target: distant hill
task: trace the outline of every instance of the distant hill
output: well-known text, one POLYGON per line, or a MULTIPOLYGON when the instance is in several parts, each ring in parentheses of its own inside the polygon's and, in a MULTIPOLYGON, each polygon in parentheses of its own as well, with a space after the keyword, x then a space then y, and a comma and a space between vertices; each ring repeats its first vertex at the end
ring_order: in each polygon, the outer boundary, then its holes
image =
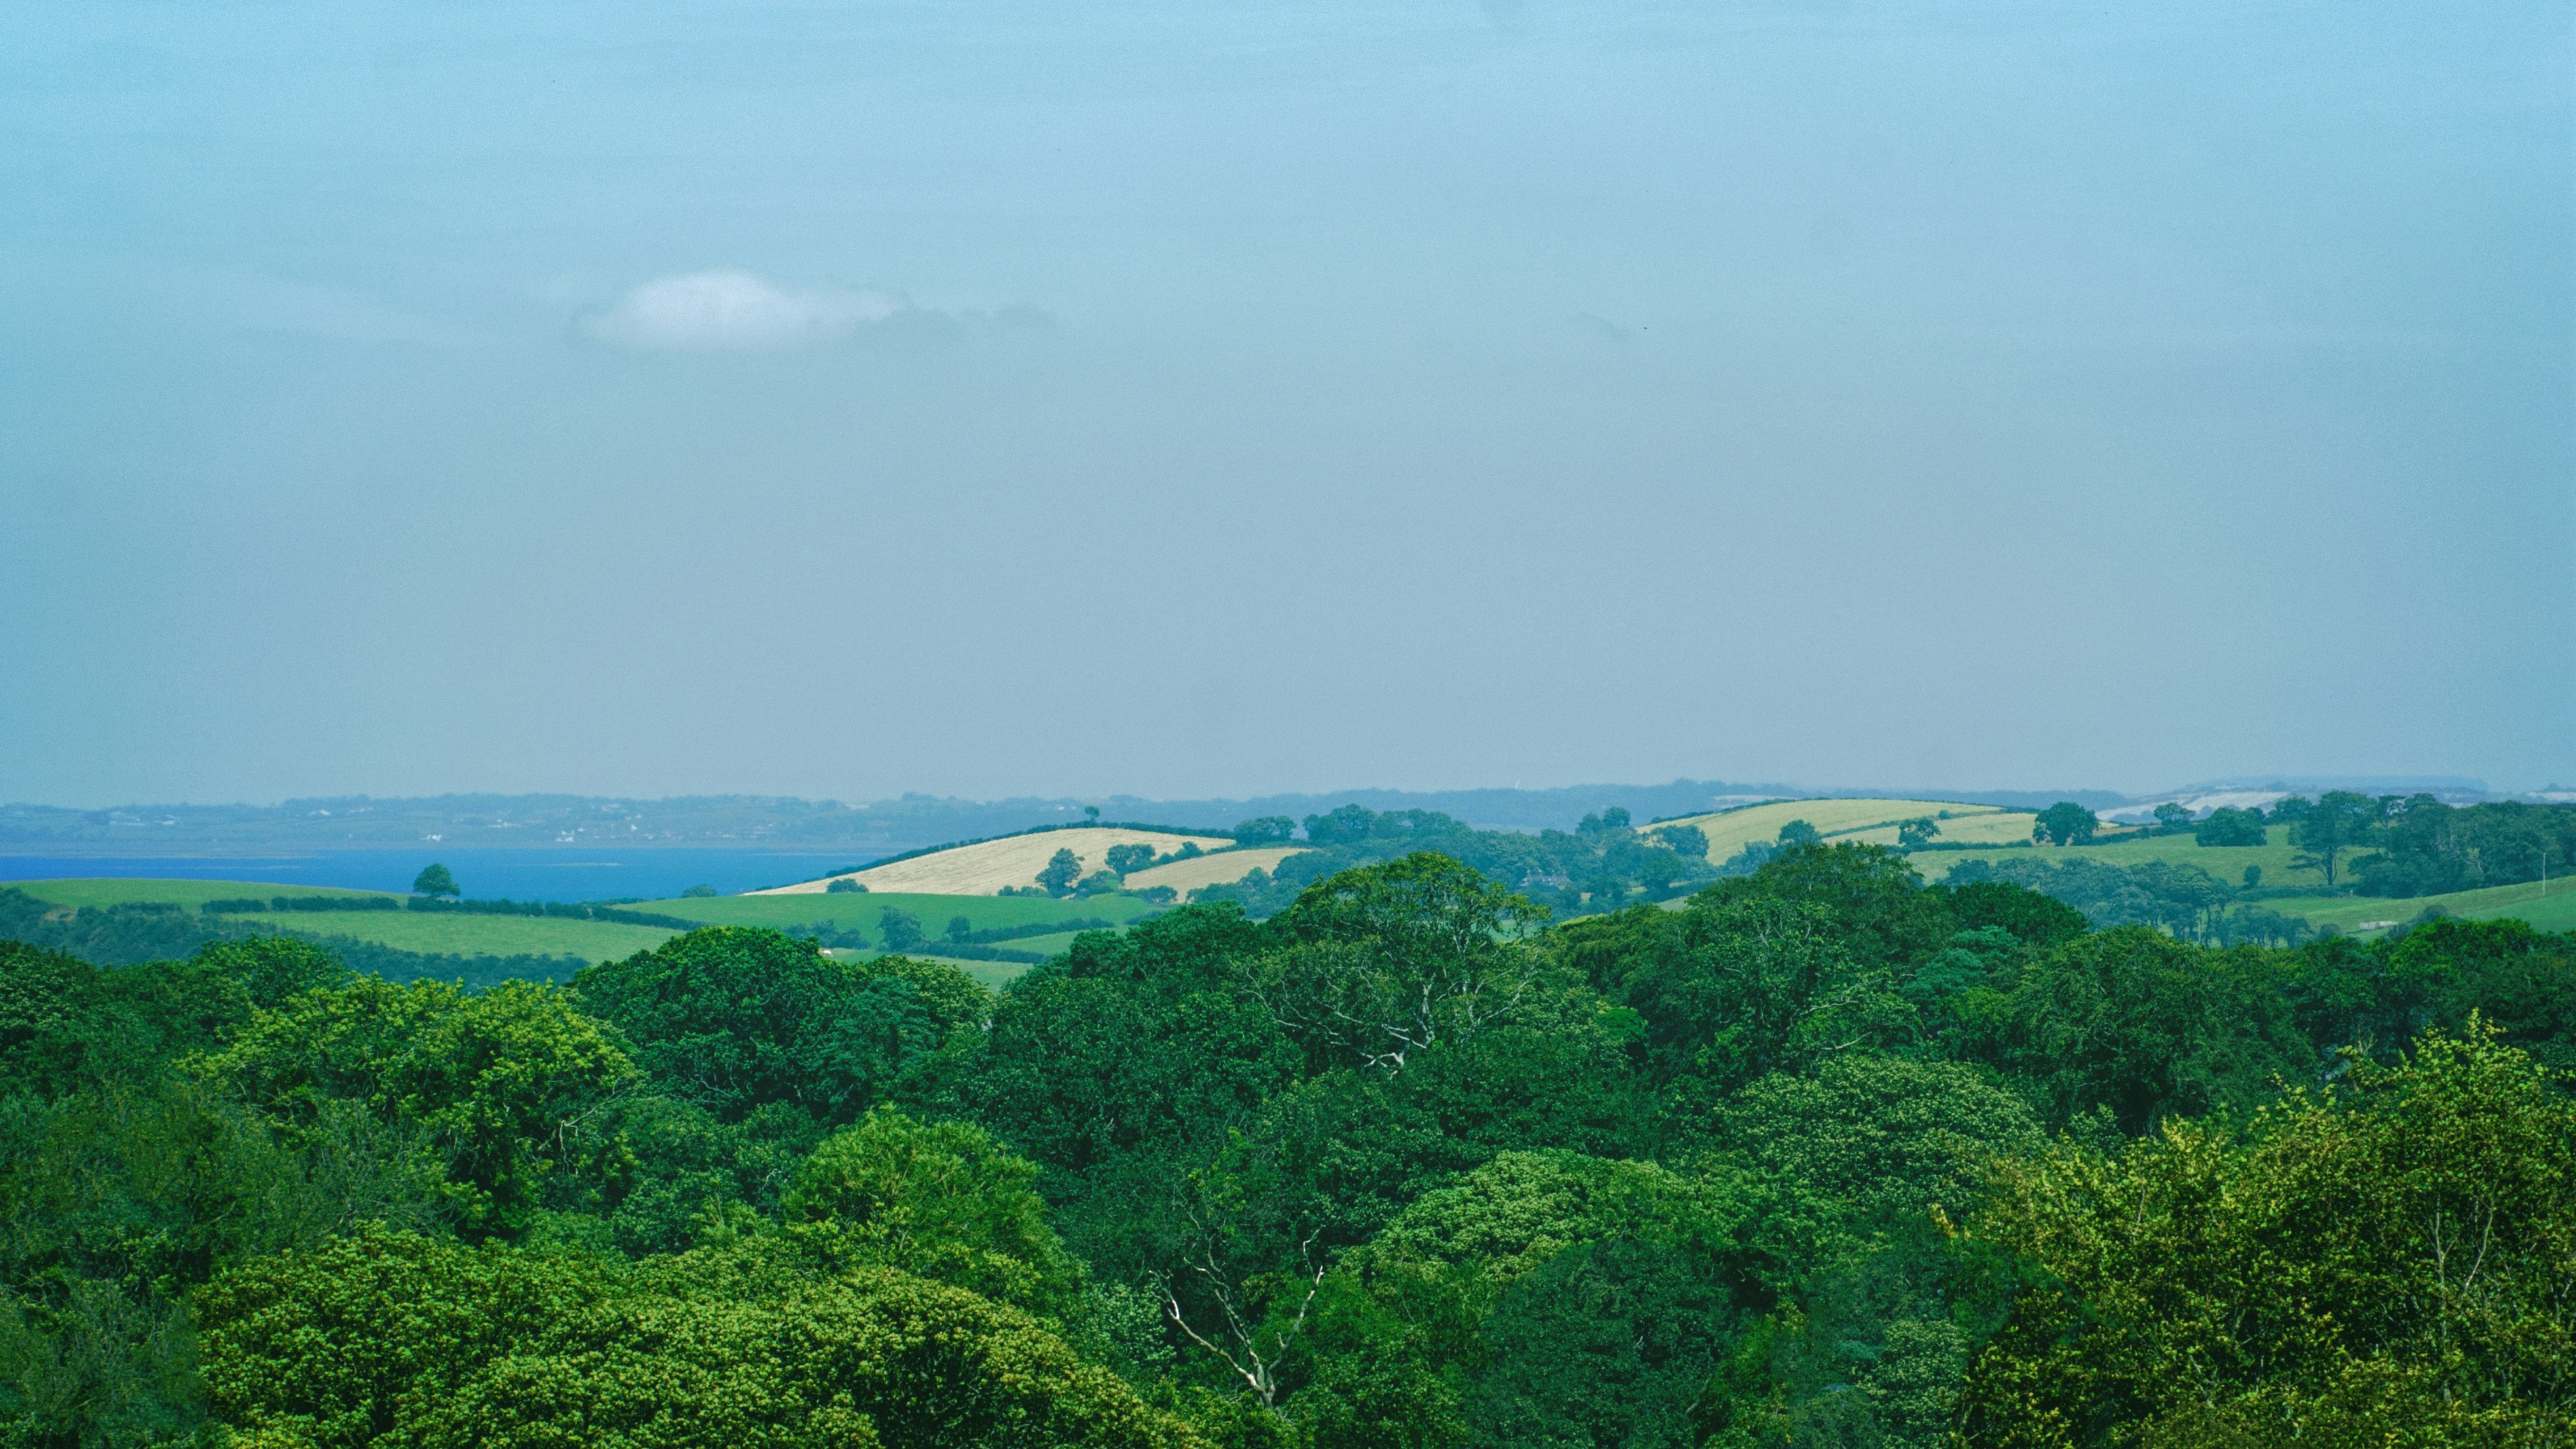
POLYGON ((1812 789, 1787 784, 1682 780, 1656 785, 1589 784, 1555 788, 1412 791, 1374 788, 1229 799, 1154 801, 1123 795, 1087 799, 1023 797, 988 802, 916 795, 864 803, 748 795, 646 798, 469 794, 397 799, 351 796, 295 800, 276 805, 131 805, 89 810, 30 804, 0 805, 0 853, 39 856, 246 856, 268 851, 509 848, 646 849, 680 847, 833 854, 861 863, 947 841, 989 839, 1041 826, 1081 823, 1092 806, 1106 819, 1169 822, 1219 831, 1260 815, 1301 819, 1355 803, 1380 812, 1428 809, 1489 830, 1572 829, 1582 817, 1617 806, 1638 820, 1703 814, 1735 804, 1782 797, 1902 798, 1928 794, 1994 806, 2037 809, 2061 798, 2108 810, 2127 798, 2105 791, 1975 792, 1812 789))

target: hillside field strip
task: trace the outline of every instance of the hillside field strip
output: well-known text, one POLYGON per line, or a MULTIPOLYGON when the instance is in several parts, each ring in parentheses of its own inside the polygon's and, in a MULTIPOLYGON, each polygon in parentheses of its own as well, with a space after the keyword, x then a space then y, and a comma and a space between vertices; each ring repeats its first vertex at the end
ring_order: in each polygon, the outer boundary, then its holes
POLYGON ((178 905, 194 911, 210 900, 255 898, 264 901, 280 896, 325 896, 353 898, 387 896, 387 892, 258 882, 181 879, 92 878, 59 878, 0 882, 0 888, 14 887, 51 904, 76 908, 141 903, 178 905))
MULTIPOLYGON (((222 920, 255 923, 307 936, 340 936, 416 953, 471 956, 573 956, 592 962, 617 959, 654 947, 677 933, 669 929, 610 922, 544 917, 394 910, 386 911, 228 913, 222 920)), ((14 886, 47 903, 73 907, 144 903, 176 905, 192 910, 211 900, 287 896, 381 897, 400 901, 406 897, 382 892, 245 882, 151 879, 65 879, 14 882, 14 886)))
POLYGON ((1709 838, 1708 860, 1721 865, 1749 843, 1775 841, 1781 828, 1799 819, 1814 827, 1825 841, 1895 845, 1900 822, 1919 817, 1935 817, 1941 828, 1936 839, 2005 841, 2029 838, 2034 817, 2030 812, 2010 811, 1994 806, 1908 799, 1814 799, 1771 802, 1639 827, 1648 832, 1665 826, 1697 826, 1709 838))
POLYGON ((2264 886, 2324 885, 2322 870, 2298 866, 2284 827, 2271 828, 2271 843, 2261 846, 2203 847, 2187 834, 2125 839, 2090 845, 1986 851, 1917 851, 1906 858, 1927 883, 1939 882, 1965 861, 2035 859, 2057 864, 2084 858, 2126 867, 2156 862, 2196 866, 2232 886, 2240 884, 2247 865, 2261 866, 2264 886))
MULTIPOLYGON (((833 925, 876 935, 881 913, 890 906, 915 916, 932 939, 942 934, 951 918, 966 917, 972 930, 986 931, 1091 918, 1125 923, 1162 908, 1132 897, 1113 895, 1089 898, 1009 897, 871 891, 863 893, 750 894, 726 897, 673 899, 639 903, 629 909, 716 925, 785 927, 833 925)), ((1001 943, 1018 950, 1018 941, 1001 943)))
POLYGON ((1280 861, 1313 848, 1309 845, 1245 847, 1150 867, 1126 876, 1125 885, 1132 890, 1169 885, 1184 901, 1191 891, 1205 886, 1238 882, 1255 869, 1274 872, 1280 861))
POLYGON ((672 930, 621 923, 542 917, 406 912, 264 913, 229 916, 224 919, 260 922, 286 931, 317 936, 342 936, 416 953, 471 956, 574 956, 593 963, 619 959, 651 949, 678 933, 672 930))
MULTIPOLYGON (((1104 867, 1106 852, 1113 846, 1139 844, 1150 846, 1159 855, 1175 851, 1186 841, 1206 852, 1230 849, 1235 843, 1230 837, 1178 834, 1102 826, 1066 828, 979 842, 843 874, 875 891, 947 895, 993 895, 1005 887, 1029 887, 1057 850, 1071 849, 1085 875, 1104 867)), ((831 877, 748 894, 773 896, 825 893, 831 877)))

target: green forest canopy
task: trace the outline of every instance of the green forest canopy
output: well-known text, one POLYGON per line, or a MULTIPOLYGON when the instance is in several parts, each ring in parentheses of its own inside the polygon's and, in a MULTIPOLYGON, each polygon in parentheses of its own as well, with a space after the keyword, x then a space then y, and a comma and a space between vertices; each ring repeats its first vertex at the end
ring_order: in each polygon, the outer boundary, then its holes
POLYGON ((708 926, 557 985, 392 983, 283 935, 225 940, 117 969, 21 942, 1 943, 0 1414, 19 1444, 469 1445, 474 1444, 1529 1446, 2548 1444, 2576 1431, 2576 939, 2511 922, 2434 921, 2381 940, 2229 945, 2143 925, 2110 926, 2008 879, 1925 886, 1893 851, 1813 844, 1663 907, 1642 903, 1570 921, 1445 854, 1404 851, 1317 878, 1264 920, 1222 900, 1091 935, 995 994, 948 966, 893 956, 853 964, 766 927, 708 926))

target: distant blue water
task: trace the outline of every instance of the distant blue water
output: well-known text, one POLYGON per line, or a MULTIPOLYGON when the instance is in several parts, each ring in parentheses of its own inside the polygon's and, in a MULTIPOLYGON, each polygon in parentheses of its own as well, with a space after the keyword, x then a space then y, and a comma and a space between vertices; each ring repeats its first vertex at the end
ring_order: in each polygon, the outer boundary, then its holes
POLYGON ((357 850, 239 858, 95 856, 0 856, 0 882, 69 877, 220 879, 289 887, 338 887, 405 892, 422 867, 434 861, 447 865, 468 898, 567 901, 670 898, 693 885, 706 884, 725 894, 806 880, 892 852, 893 848, 825 856, 739 850, 670 848, 641 850, 506 849, 357 850))

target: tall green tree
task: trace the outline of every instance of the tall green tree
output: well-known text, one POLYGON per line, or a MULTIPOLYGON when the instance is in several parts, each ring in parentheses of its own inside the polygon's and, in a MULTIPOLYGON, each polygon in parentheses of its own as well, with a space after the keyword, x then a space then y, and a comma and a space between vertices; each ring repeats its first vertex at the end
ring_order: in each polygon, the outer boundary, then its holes
POLYGON ((2466 1037, 2428 1037, 2394 1069, 2356 1059, 2341 1090, 2297 1091, 2237 1128, 2177 1121, 2113 1158, 2068 1145, 2009 1169, 2001 1198, 1973 1221, 1972 1238, 2018 1254, 2030 1267, 2003 1329, 1972 1367, 1958 1428, 1967 1446, 2395 1444, 2544 1444, 2576 1435, 2576 1324, 2567 1296, 2576 1279, 2576 1104, 2545 1070, 2475 1027, 2466 1037))
POLYGON ((2037 813, 2034 819, 2033 837, 2060 846, 2088 843, 2099 830, 2099 821, 2093 812, 2074 802, 2060 801, 2037 813))
POLYGON ((2366 840, 2379 814, 2378 801, 2355 792, 2332 790, 2299 815, 2290 832, 2292 843, 2299 849, 2295 859, 2299 867, 2320 870, 2329 890, 2336 885, 2339 861, 2344 853, 2366 840))
POLYGON ((451 872, 444 864, 434 863, 424 868, 416 877, 411 889, 414 894, 431 897, 456 897, 461 893, 451 872))

